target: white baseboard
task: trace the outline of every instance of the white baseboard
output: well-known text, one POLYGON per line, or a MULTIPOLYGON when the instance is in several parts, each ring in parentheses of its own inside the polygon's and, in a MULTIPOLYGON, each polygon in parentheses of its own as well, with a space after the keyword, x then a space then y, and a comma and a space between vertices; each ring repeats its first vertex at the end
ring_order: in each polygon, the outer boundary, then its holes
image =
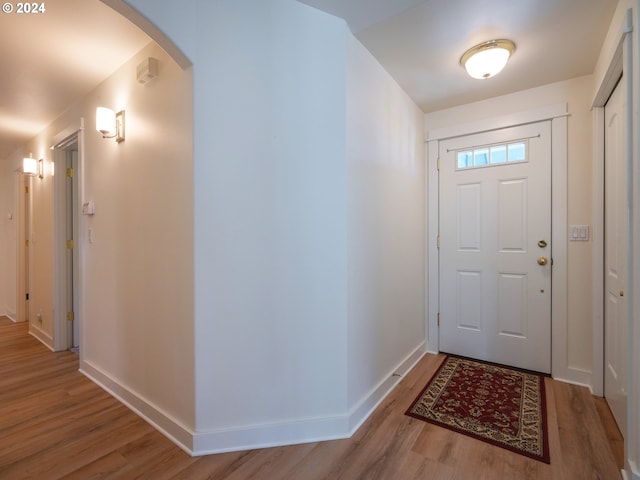
POLYGON ((402 379, 418 362, 425 354, 425 342, 422 342, 399 364, 366 396, 354 407, 350 411, 349 416, 350 436, 354 434, 357 430, 367 419, 384 399, 402 379))
POLYGON ((183 450, 193 456, 287 445, 348 438, 360 427, 377 407, 399 382, 405 374, 411 370, 425 353, 423 342, 390 372, 386 379, 382 381, 346 415, 320 418, 311 418, 294 421, 269 424, 243 426, 239 428, 223 429, 205 432, 194 432, 130 389, 122 385, 116 380, 86 360, 80 360, 80 372, 131 409, 170 439, 183 450))
POLYGON ((553 375, 553 379, 558 381, 588 388, 593 395, 592 377, 591 372, 570 367, 566 369, 565 375, 561 376, 557 376, 553 375))
POLYGON ((346 415, 313 419, 305 419, 297 421, 258 425, 249 425, 245 427, 225 429, 206 432, 199 432, 194 435, 192 455, 196 456, 229 452, 316 442, 321 441, 349 438, 348 419, 346 415))
POLYGON ((34 337, 52 351, 54 351, 54 342, 53 337, 48 334, 43 330, 38 327, 31 322, 29 325, 29 331, 28 333, 34 337))
POLYGON ((406 373, 412 369, 425 353, 423 342, 402 361, 346 415, 320 418, 301 419, 297 421, 258 425, 250 425, 240 428, 224 429, 213 431, 196 433, 193 442, 193 455, 203 455, 233 451, 254 449, 350 438, 398 383, 406 373))
POLYGON ((132 410, 171 440, 180 448, 190 455, 193 455, 193 446, 194 432, 190 429, 186 427, 156 406, 128 388, 122 385, 117 381, 94 365, 85 360, 81 360, 79 371, 132 410))

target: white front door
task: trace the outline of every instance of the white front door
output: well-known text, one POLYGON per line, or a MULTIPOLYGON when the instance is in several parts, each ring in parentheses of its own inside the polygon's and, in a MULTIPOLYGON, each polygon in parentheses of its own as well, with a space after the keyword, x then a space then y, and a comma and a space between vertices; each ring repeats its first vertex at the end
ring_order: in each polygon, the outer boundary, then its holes
POLYGON ((550 125, 549 121, 440 141, 439 203, 440 319, 439 339, 441 351, 550 374, 551 366, 551 158, 550 125))
POLYGON ((605 279, 604 320, 605 330, 604 334, 605 374, 604 382, 606 399, 623 435, 626 436, 627 393, 626 395, 627 351, 626 345, 628 332, 627 311, 627 304, 625 295, 628 257, 629 211, 627 204, 627 176, 625 146, 625 114, 624 87, 617 86, 605 107, 605 255, 604 263, 605 279))

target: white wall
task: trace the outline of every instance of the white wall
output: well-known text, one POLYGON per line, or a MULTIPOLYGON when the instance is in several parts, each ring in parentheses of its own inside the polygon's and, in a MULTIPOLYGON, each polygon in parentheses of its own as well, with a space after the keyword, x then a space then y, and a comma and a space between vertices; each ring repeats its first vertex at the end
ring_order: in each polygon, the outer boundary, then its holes
MULTIPOLYGON (((84 302, 80 315, 81 370, 156 422, 170 434, 187 438, 194 425, 193 230, 192 71, 182 71, 156 44, 150 44, 24 147, 24 151, 51 163, 53 139, 85 118, 84 145, 86 159, 75 179, 84 183, 84 196, 80 201, 94 200, 96 208, 95 217, 81 216, 82 233, 79 243, 83 253, 82 273, 84 302), (126 110, 126 140, 118 145, 114 139, 103 139, 95 130, 95 110, 97 105, 126 110), (159 76, 147 87, 136 82, 136 65, 149 56, 159 60, 159 76), (87 242, 89 227, 93 230, 94 243, 87 242)), ((32 289, 30 293, 30 329, 46 342, 53 336, 54 289, 54 203, 53 178, 46 174, 44 179, 32 178, 34 244, 32 250, 32 289), (40 327, 34 317, 40 311, 44 321, 40 327)))
POLYGON ((211 451, 283 443, 345 433, 343 416, 346 408, 346 241, 347 237, 345 143, 345 28, 344 22, 291 0, 235 0, 198 3, 198 48, 195 67, 196 337, 196 421, 199 434, 196 450, 211 451))
POLYGON ((175 33, 185 55, 194 60, 195 140, 195 255, 196 431, 193 450, 200 453, 347 436, 368 412, 369 403, 384 395, 386 377, 415 351, 424 336, 422 227, 423 217, 421 120, 416 108, 351 37, 344 22, 293 0, 192 1, 187 10, 196 4, 195 46, 178 26, 185 22, 161 16, 144 0, 130 1, 133 6, 154 19, 165 34, 175 33), (347 86, 348 71, 352 81, 365 74, 375 75, 361 96, 348 104, 347 95, 358 94, 355 82, 347 86), (358 154, 356 145, 372 133, 384 138, 358 154), (358 107, 377 117, 368 125, 356 125, 358 107), (366 103, 380 94, 390 104, 367 107, 366 103), (381 211, 365 204, 379 190, 381 211), (371 281, 370 273, 390 274, 390 278, 371 281), (379 231, 380 237, 368 236, 370 228, 379 231))
MULTIPOLYGON (((427 130, 475 122, 488 118, 517 113, 566 102, 568 106, 568 184, 568 224, 591 225, 592 213, 591 188, 592 184, 592 118, 590 110, 593 76, 586 76, 570 80, 441 111, 429 113, 425 116, 425 126, 427 130)), ((566 363, 568 370, 574 372, 574 379, 588 383, 592 368, 592 306, 590 300, 592 281, 592 242, 568 242, 568 329, 566 350, 566 363)))
MULTIPOLYGON (((185 1, 186 16, 160 15, 156 3, 130 0, 166 33, 181 31, 179 46, 196 65, 183 72, 155 45, 141 52, 24 148, 51 162, 50 146, 57 134, 85 118, 84 199, 95 201, 96 215, 83 220, 84 286, 81 369, 147 417, 186 449, 199 453, 348 436, 397 381, 392 372, 405 372, 424 351, 424 171, 423 116, 415 105, 349 32, 344 21, 292 0, 185 1), (93 117, 97 105, 126 109, 127 140, 119 145, 94 133, 93 117), (148 88, 135 83, 135 66, 147 55, 160 59, 160 77, 148 88), (95 243, 87 243, 87 229, 92 228, 95 243)), ((53 239, 53 224, 45 218, 54 199, 51 178, 35 181, 36 231, 44 252, 38 261, 45 290, 33 300, 44 313, 43 332, 53 336, 53 239)), ((0 218, 3 214, 5 199, 0 194, 0 218)))
MULTIPOLYGON (((349 409, 371 408, 378 398, 371 388, 398 379, 391 376, 412 352, 422 354, 425 338, 424 297, 425 293, 424 246, 424 156, 423 113, 356 38, 349 35, 347 43, 347 137, 349 237, 348 241, 349 337, 349 409)), ((410 365, 417 358, 411 356, 410 365)))

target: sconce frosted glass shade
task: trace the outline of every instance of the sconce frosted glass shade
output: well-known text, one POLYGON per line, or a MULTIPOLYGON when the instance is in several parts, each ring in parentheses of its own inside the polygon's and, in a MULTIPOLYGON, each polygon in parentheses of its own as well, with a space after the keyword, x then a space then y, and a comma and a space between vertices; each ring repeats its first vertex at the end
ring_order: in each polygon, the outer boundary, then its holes
POLYGON ((116 117, 114 111, 108 108, 102 107, 97 107, 96 112, 96 130, 104 136, 114 136, 116 132, 116 117))
POLYGON ((504 39, 492 40, 475 46, 465 52, 459 61, 465 68, 467 72, 472 78, 479 79, 485 79, 493 77, 503 69, 512 54, 515 50, 515 45, 512 41, 504 39))
POLYGON ((38 174, 38 162, 36 159, 32 158, 23 158, 23 173, 31 175, 34 175, 38 174))

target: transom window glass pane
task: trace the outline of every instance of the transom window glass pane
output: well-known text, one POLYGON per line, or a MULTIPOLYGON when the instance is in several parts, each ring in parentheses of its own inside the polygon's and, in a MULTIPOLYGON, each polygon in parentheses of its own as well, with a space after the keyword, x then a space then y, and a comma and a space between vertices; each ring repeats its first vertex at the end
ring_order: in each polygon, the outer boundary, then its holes
POLYGON ((457 152, 457 163, 456 170, 466 169, 489 166, 495 166, 508 163, 527 162, 527 140, 506 144, 500 144, 475 148, 457 152))
POLYGON ((465 151, 463 152, 458 152, 457 157, 457 168, 460 169, 468 168, 473 166, 473 155, 472 151, 465 151))
POLYGON ((487 149, 481 149, 477 150, 474 150, 474 166, 479 166, 486 165, 490 162, 488 162, 489 158, 489 150, 487 149))
POLYGON ((493 164, 499 163, 503 163, 507 161, 507 149, 505 145, 498 145, 500 146, 495 146, 490 149, 491 154, 491 158, 490 163, 493 164))
POLYGON ((508 145, 508 161, 511 162, 520 161, 524 161, 526 157, 525 154, 525 143, 516 143, 508 145))

